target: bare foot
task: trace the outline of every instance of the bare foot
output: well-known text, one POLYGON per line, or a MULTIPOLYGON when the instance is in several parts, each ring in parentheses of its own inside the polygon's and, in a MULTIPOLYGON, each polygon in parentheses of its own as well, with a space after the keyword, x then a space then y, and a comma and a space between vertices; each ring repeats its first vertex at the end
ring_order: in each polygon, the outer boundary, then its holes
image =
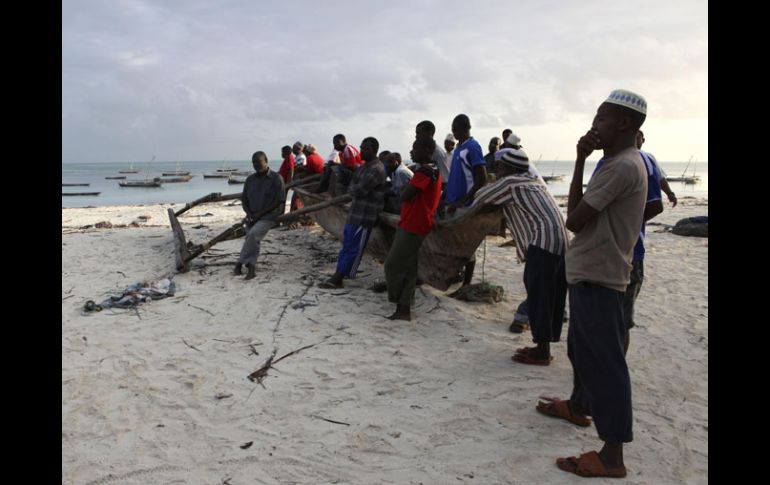
POLYGON ((398 312, 396 312, 390 316, 386 317, 390 320, 400 320, 411 321, 411 318, 410 314, 406 313, 401 313, 397 311, 398 312))

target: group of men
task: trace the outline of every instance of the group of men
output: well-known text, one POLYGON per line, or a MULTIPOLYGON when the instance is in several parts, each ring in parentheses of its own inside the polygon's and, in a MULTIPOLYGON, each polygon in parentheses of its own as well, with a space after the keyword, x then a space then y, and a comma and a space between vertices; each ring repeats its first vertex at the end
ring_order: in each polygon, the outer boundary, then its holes
MULTIPOLYGON (((536 405, 539 412, 582 426, 590 426, 592 417, 604 446, 600 451, 557 460, 558 468, 583 476, 624 477, 623 444, 632 441, 631 385, 625 356, 633 323, 633 305, 643 280, 644 222, 662 211, 661 186, 674 206, 677 202, 652 155, 640 151, 644 138, 640 128, 646 117, 647 104, 643 97, 629 91, 615 90, 598 108, 590 129, 577 141, 577 155, 569 194, 566 220, 521 145, 519 136, 506 129, 502 139, 492 138, 486 158, 479 143, 471 135, 471 120, 463 113, 454 118, 443 148, 434 141, 435 125, 428 120, 417 124, 410 157, 414 164, 411 169, 405 167, 399 153, 379 152, 379 143, 373 136, 362 140, 360 153, 340 135, 333 137, 334 151, 325 165, 313 172, 324 174, 318 190, 336 190, 337 184, 352 198, 335 272, 321 288, 341 288, 345 278, 354 278, 379 213, 386 208, 401 215, 398 228, 384 266, 389 301, 397 305, 390 319, 410 320, 417 278, 418 252, 436 217, 469 209, 472 204, 501 205, 519 260, 524 262, 524 282, 529 326, 536 346, 517 349, 511 359, 522 364, 549 365, 553 358, 549 345, 560 340, 568 292, 570 309, 567 351, 573 370, 573 387, 570 399, 545 398, 536 405), (587 156, 600 148, 604 154, 583 191, 583 174, 587 156), (496 175, 488 184, 488 171, 496 175), (570 242, 567 229, 575 235, 570 242)), ((249 229, 235 272, 240 274, 242 263, 248 267, 247 279, 253 277, 259 242, 273 225, 285 198, 284 183, 290 183, 298 155, 304 149, 300 143, 286 148, 280 176, 269 170, 264 152, 256 152, 252 158, 256 173, 247 178, 242 199, 249 229)), ((465 284, 473 273, 473 257, 465 269, 465 284)))

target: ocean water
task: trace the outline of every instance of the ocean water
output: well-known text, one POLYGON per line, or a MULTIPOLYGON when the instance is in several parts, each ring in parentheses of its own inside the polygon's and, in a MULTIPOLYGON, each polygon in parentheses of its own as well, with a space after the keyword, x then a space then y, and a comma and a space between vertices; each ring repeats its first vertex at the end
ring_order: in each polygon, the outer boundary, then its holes
MULTIPOLYGON (((105 180, 107 176, 125 175, 127 180, 159 177, 163 171, 177 170, 177 161, 167 162, 136 163, 133 168, 141 172, 134 174, 118 174, 118 170, 129 169, 129 163, 62 163, 62 183, 89 183, 88 187, 62 187, 62 193, 89 192, 100 192, 99 196, 62 196, 62 207, 110 206, 167 203, 186 203, 213 192, 228 194, 241 192, 243 185, 229 185, 226 179, 204 179, 202 174, 214 172, 224 166, 221 161, 182 161, 178 169, 190 171, 193 178, 187 183, 169 183, 157 188, 120 187, 117 180, 105 180)), ((539 161, 536 166, 542 175, 565 175, 564 180, 548 183, 552 195, 568 195, 574 163, 565 161, 539 161)), ((702 178, 697 184, 689 185, 679 182, 670 182, 671 189, 681 198, 687 196, 708 197, 708 164, 704 162, 690 163, 686 175, 692 175, 693 171, 702 178)), ((688 162, 668 162, 661 161, 660 165, 669 176, 680 176, 688 162)), ((253 169, 250 160, 226 161, 226 167, 244 171, 253 169)), ((586 184, 597 163, 587 161, 584 178, 586 184)), ((281 160, 270 160, 269 165, 274 171, 280 167, 281 160)))

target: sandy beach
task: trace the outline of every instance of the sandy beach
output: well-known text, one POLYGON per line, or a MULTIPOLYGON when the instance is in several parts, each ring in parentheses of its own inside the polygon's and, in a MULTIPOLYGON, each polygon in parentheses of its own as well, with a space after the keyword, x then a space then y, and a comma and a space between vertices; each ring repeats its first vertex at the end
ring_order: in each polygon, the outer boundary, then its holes
MULTIPOLYGON (((505 287, 505 300, 496 304, 462 302, 425 284, 417 291, 412 323, 385 319, 394 310, 384 294, 366 289, 384 276, 381 264, 365 256, 358 277, 340 290, 321 290, 316 285, 333 272, 340 243, 318 226, 272 230, 263 243, 255 280, 247 282, 231 274, 242 240, 224 241, 193 263, 191 272, 175 275, 172 236, 166 212, 183 204, 62 209, 62 484, 290 484, 294 483, 497 484, 570 484, 583 480, 557 469, 554 459, 600 448, 594 427, 580 428, 535 412, 539 395, 569 397, 573 376, 566 352, 566 324, 549 368, 512 363, 513 350, 531 342, 531 333, 514 334, 507 331, 515 308, 524 296, 523 265, 517 262, 514 247, 499 247, 506 239, 491 236, 478 252, 475 282, 485 280, 505 287), (137 310, 110 309, 84 314, 85 301, 99 302, 135 283, 172 276, 176 287, 176 296, 140 305, 137 310), (247 378, 274 354, 275 359, 302 348, 270 368, 261 384, 247 378), (112 227, 93 227, 107 221, 112 227)), ((634 441, 625 447, 626 480, 595 479, 584 483, 697 484, 708 483, 708 239, 678 236, 650 224, 646 241, 645 280, 637 305, 628 358, 633 389, 634 441)), ((243 217, 240 202, 200 205, 179 218, 190 241, 202 243, 243 217)), ((668 205, 652 222, 672 225, 681 218, 708 214, 708 199, 683 198, 675 209, 668 205)))

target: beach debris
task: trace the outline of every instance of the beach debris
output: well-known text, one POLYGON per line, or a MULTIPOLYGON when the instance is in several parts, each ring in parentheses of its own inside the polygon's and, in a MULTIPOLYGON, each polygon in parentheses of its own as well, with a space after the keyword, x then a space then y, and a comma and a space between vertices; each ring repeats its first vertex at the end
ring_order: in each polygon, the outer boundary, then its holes
POLYGON ((112 296, 97 305, 91 300, 87 301, 84 307, 85 312, 99 311, 105 308, 136 308, 139 304, 174 296, 175 290, 175 284, 170 278, 164 278, 157 281, 151 282, 142 282, 134 284, 128 287, 119 295, 112 296))
POLYGON ((276 354, 276 349, 274 349, 272 354, 259 369, 248 375, 247 378, 253 382, 261 383, 267 376, 267 372, 273 365, 290 356, 298 353, 303 350, 311 348, 326 340, 332 336, 330 335, 325 337, 322 341, 315 344, 311 344, 297 349, 286 354, 277 359, 273 360, 276 354))
POLYGON ((697 216, 695 217, 691 217, 679 220, 672 229, 673 234, 682 236, 697 237, 708 237, 708 216, 697 216))
POLYGON ((504 290, 502 286, 496 285, 486 282, 465 285, 448 296, 459 300, 492 303, 496 303, 502 300, 504 295, 504 290))
POLYGON ((303 299, 299 299, 299 300, 292 302, 290 306, 291 306, 292 309, 304 309, 305 307, 312 306, 318 306, 318 302, 311 302, 303 299))
POLYGON ((240 445, 240 448, 243 449, 247 449, 253 445, 253 441, 248 441, 250 442, 245 443, 242 445, 240 445))
POLYGON ((201 350, 192 345, 187 342, 185 341, 187 340, 182 339, 183 343, 189 347, 197 351, 202 352, 201 350))
POLYGON ((200 224, 196 226, 191 227, 194 229, 200 229, 207 228, 208 226, 201 224, 200 224))
POLYGON ((233 394, 229 393, 219 393, 214 396, 216 398, 214 399, 220 400, 228 398, 233 397, 233 394))
POLYGON ((311 415, 311 417, 323 420, 331 423, 343 425, 350 426, 350 424, 345 422, 338 421, 322 417, 322 416, 315 415, 311 415))
POLYGON ((152 216, 148 215, 141 215, 137 216, 137 219, 142 221, 146 221, 152 218, 152 216))
MULTIPOLYGON (((95 229, 96 228, 113 228, 113 224, 111 222, 107 221, 101 221, 94 224, 95 229)), ((84 228, 86 228, 85 225, 84 228)))

